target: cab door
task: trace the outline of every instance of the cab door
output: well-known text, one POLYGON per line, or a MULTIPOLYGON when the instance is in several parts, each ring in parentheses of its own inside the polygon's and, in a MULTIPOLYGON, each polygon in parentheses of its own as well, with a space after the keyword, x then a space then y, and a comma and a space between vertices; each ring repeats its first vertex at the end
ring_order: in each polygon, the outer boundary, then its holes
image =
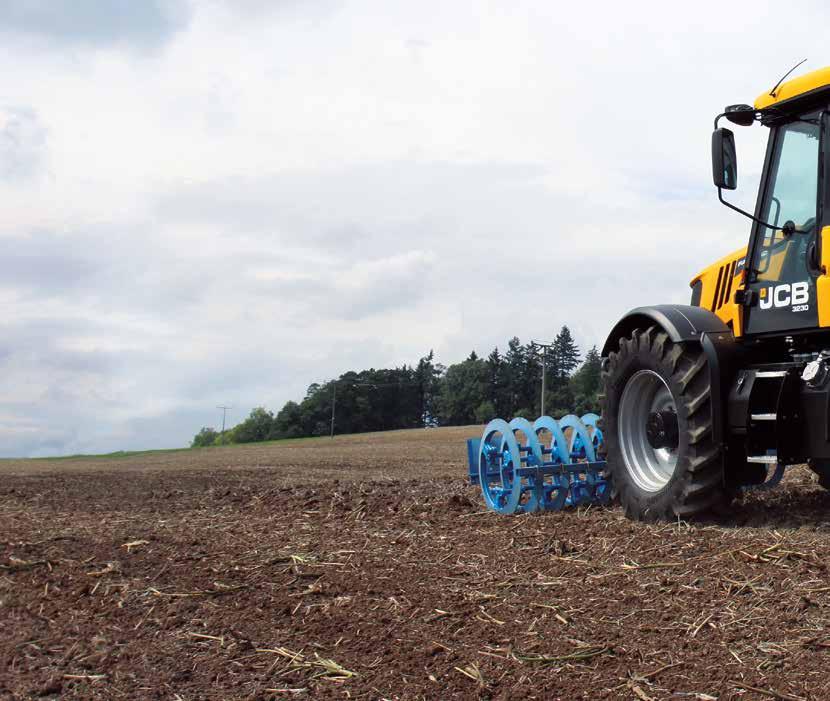
POLYGON ((746 285, 751 303, 745 310, 744 329, 747 334, 782 332, 818 326, 816 282, 819 273, 816 247, 818 226, 819 159, 822 134, 820 113, 812 113, 775 129, 772 133, 761 206, 757 217, 773 225, 774 229, 758 224, 754 228, 754 244, 751 248, 752 261, 747 272, 746 285), (787 232, 783 226, 789 220, 795 224, 795 232, 787 232))

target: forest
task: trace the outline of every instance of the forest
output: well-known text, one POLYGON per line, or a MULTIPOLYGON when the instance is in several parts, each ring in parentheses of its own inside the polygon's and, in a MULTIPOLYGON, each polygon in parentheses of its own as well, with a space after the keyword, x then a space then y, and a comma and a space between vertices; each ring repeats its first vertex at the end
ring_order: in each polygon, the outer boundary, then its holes
POLYGON ((558 418, 569 413, 599 412, 600 358, 596 346, 589 349, 583 358, 568 327, 563 325, 550 347, 543 348, 532 342, 524 344, 516 337, 510 339, 504 352, 495 347, 485 359, 473 352, 464 360, 446 367, 438 362, 432 350, 413 366, 407 365, 398 368, 349 371, 327 382, 311 384, 300 402, 288 401, 276 414, 262 406, 253 409, 246 419, 222 433, 213 427, 203 427, 192 440, 192 447, 338 434, 410 428, 484 423, 495 417, 509 418, 520 416, 532 419, 540 414, 543 356, 546 392, 545 413, 558 418))

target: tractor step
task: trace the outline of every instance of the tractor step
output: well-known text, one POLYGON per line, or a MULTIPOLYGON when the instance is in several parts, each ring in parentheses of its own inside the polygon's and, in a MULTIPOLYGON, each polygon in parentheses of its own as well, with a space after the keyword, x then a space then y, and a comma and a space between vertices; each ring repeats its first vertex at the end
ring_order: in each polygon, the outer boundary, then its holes
POLYGON ((789 465, 798 454, 800 429, 797 409, 800 375, 792 369, 766 369, 762 368, 748 368, 740 373, 730 395, 730 424, 736 434, 745 436, 745 451, 747 462, 774 465, 781 461, 789 465))
POLYGON ((776 455, 762 455, 758 456, 747 456, 747 462, 752 463, 771 464, 775 464, 779 461, 776 455))

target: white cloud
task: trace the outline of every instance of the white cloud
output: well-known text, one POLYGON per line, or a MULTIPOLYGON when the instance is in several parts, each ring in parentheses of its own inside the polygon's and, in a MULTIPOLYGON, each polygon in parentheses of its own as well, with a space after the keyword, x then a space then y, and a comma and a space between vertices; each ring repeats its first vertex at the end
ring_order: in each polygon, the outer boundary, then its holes
POLYGON ((13 184, 28 180, 36 175, 41 165, 46 141, 46 133, 33 110, 29 108, 10 107, 0 108, 0 181, 13 184))
MULTIPOLYGON (((215 404, 232 402, 239 418, 257 404, 279 405, 303 394, 307 385, 352 368, 410 363, 433 347, 445 364, 504 343, 511 336, 546 338, 567 322, 583 346, 600 342, 617 317, 636 304, 688 300, 687 280, 703 265, 746 242, 747 223, 717 204, 710 183, 709 140, 712 118, 725 104, 752 100, 796 61, 829 11, 817 2, 797 2, 798 25, 782 26, 780 5, 755 3, 752 10, 712 1, 690 5, 650 2, 555 5, 543 2, 398 4, 326 0, 270 2, 143 3, 135 23, 118 14, 39 16, 24 3, 0 2, 0 62, 9 67, 0 94, 0 303, 0 390, 6 398, 0 454, 37 454, 184 444, 202 424, 216 423, 215 404)), ((742 184, 738 202, 752 202, 763 150, 763 129, 738 132, 742 184)))
POLYGON ((43 44, 35 46, 40 49, 53 45, 78 44, 92 46, 115 44, 155 45, 164 42, 176 31, 188 22, 188 7, 180 0, 143 0, 137 3, 130 0, 109 0, 105 3, 89 0, 0 0, 0 32, 14 39, 42 40, 43 44))

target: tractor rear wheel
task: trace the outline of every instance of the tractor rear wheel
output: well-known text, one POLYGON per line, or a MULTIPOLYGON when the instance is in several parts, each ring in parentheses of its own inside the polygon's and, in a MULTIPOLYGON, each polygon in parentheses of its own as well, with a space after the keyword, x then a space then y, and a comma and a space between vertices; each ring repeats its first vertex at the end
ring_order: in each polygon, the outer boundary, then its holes
POLYGON ((659 327, 650 327, 620 339, 617 351, 610 353, 603 371, 604 394, 603 407, 604 434, 609 468, 615 491, 627 516, 639 520, 665 520, 677 517, 686 519, 725 505, 729 498, 724 483, 722 454, 713 440, 709 369, 703 350, 696 344, 673 343, 659 327))

